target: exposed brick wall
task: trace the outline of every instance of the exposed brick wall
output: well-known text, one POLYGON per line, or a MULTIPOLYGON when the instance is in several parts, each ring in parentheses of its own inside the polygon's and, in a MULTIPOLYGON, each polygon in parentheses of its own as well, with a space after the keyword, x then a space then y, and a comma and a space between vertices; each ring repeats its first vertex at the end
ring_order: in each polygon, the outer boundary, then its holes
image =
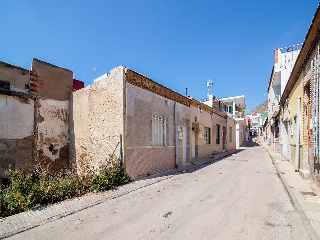
POLYGON ((274 51, 274 64, 277 64, 278 62, 278 51, 280 50, 276 49, 274 51))

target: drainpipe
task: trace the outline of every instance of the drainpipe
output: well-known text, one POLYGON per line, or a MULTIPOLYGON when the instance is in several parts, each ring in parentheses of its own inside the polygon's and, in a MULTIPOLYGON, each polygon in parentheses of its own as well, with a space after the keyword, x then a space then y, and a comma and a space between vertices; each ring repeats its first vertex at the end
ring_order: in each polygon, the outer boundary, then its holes
POLYGON ((198 114, 197 119, 197 121, 200 122, 200 118, 199 120, 200 114, 200 108, 198 104, 198 109, 197 116, 198 114))
POLYGON ((300 104, 301 98, 297 98, 297 108, 296 125, 296 143, 295 160, 295 171, 298 172, 299 170, 299 166, 300 148, 299 144, 300 136, 300 104))
POLYGON ((178 168, 178 128, 177 113, 177 109, 176 102, 174 102, 174 121, 175 137, 175 167, 178 168))

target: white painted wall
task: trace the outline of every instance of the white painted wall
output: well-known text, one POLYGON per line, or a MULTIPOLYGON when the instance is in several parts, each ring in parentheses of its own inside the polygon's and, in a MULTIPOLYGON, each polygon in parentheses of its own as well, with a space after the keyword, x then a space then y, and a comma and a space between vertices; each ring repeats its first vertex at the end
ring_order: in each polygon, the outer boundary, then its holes
MULTIPOLYGON (((281 96, 285 88, 296 60, 300 52, 300 49, 291 51, 289 52, 281 52, 281 49, 278 49, 277 54, 278 52, 278 61, 279 62, 274 65, 274 69, 275 73, 279 73, 280 81, 281 88, 280 92, 281 96)), ((278 81, 279 79, 275 79, 272 81, 277 82, 276 85, 278 85, 278 81)), ((278 76, 274 77, 277 78, 278 76)))
POLYGON ((26 100, 26 102, 23 102, 17 97, 2 95, 0 95, 0 138, 9 139, 21 139, 25 137, 33 135, 34 113, 34 101, 31 99, 26 100))
POLYGON ((270 86, 268 96, 268 118, 270 122, 270 118, 271 119, 274 112, 274 107, 272 106, 278 106, 279 104, 281 90, 281 86, 279 85, 275 86, 270 86))
POLYGON ((238 123, 236 123, 236 148, 238 149, 240 146, 240 124, 238 123))
POLYGON ((281 69, 281 96, 283 92, 286 86, 286 85, 291 73, 294 66, 294 64, 300 52, 300 50, 297 50, 293 51, 285 53, 280 53, 281 69))

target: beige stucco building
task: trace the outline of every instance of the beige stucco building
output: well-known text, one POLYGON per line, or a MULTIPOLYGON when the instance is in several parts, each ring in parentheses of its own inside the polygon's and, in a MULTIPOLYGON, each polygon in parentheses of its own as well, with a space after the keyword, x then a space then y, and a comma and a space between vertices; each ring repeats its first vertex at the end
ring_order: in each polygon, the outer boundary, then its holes
POLYGON ((123 66, 116 67, 106 74, 96 79, 93 84, 81 89, 75 87, 75 80, 71 71, 33 58, 31 71, 26 69, 0 62, 0 108, 1 112, 0 117, 0 172, 2 177, 9 165, 29 171, 39 170, 44 171, 59 171, 63 169, 74 169, 82 175, 92 171, 97 171, 114 156, 122 160, 127 173, 133 178, 163 171, 187 164, 223 151, 235 149, 237 136, 236 132, 237 126, 235 119, 228 117, 222 102, 214 98, 209 105, 192 98, 184 96, 134 71, 123 66))
MULTIPOLYGON (((75 165, 79 174, 85 174, 87 170, 97 170, 111 155, 115 155, 123 160, 126 172, 133 178, 163 171, 211 156, 216 153, 232 149, 235 145, 232 138, 235 134, 230 134, 232 140, 227 143, 227 113, 217 106, 211 107, 195 99, 183 96, 145 76, 123 66, 114 69, 95 80, 93 84, 72 94, 72 116, 71 120, 73 124, 71 131, 72 141, 72 161, 75 165), (119 143, 120 135, 123 140, 120 148, 119 143)), ((234 122, 230 120, 231 128, 235 131, 234 122)))
POLYGON ((132 178, 167 170, 190 162, 190 104, 189 99, 130 69, 120 66, 95 80, 94 83, 85 88, 73 93, 73 112, 72 121, 74 125, 72 132, 74 148, 73 158, 79 174, 85 173, 86 169, 96 169, 108 159, 111 153, 123 159, 125 170, 132 178), (122 137, 121 149, 117 142, 122 137))

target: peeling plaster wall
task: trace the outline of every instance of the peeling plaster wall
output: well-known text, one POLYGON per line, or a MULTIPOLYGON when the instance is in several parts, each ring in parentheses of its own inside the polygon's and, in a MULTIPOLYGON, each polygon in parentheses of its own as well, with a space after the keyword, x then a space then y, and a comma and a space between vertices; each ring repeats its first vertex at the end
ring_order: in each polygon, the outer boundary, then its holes
POLYGON ((34 119, 33 115, 34 101, 28 98, 26 102, 22 102, 19 97, 8 96, 4 95, 0 95, 0 137, 10 139, 21 139, 25 137, 29 136, 33 134, 33 121, 34 119))
POLYGON ((68 132, 69 130, 69 101, 61 101, 49 99, 39 99, 37 103, 36 122, 38 134, 37 139, 37 162, 41 164, 42 167, 48 167, 57 170, 68 166, 69 136, 68 132))
POLYGON ((4 177, 5 171, 9 165, 28 171, 32 171, 33 161, 33 143, 34 139, 33 135, 34 105, 34 101, 29 97, 28 92, 30 77, 29 71, 20 67, 5 63, 0 61, 0 80, 6 82, 10 82, 10 90, 6 89, 0 89, 0 177, 4 177), (11 92, 12 87, 15 89, 11 92), (13 92, 15 90, 20 92, 13 92), (18 96, 16 95, 24 95, 22 96, 18 96))
POLYGON ((66 168, 70 167, 69 160, 69 108, 70 104, 69 101, 73 83, 73 75, 72 71, 35 59, 32 60, 31 89, 35 96, 35 136, 36 140, 35 163, 37 168, 41 170, 49 170, 54 172, 66 168))
POLYGON ((8 167, 10 165, 26 170, 32 170, 33 158, 32 159, 33 139, 33 125, 34 119, 33 115, 34 103, 32 99, 22 99, 18 97, 0 95, 0 176, 3 177, 5 171, 8 167))
MULTIPOLYGON (((128 83, 126 85, 126 115, 125 136, 126 140, 125 155, 125 167, 127 172, 132 178, 174 168, 175 166, 175 140, 174 117, 174 102, 163 97, 128 83), (157 147, 152 145, 152 114, 165 117, 167 118, 167 146, 163 147, 157 147)), ((190 118, 190 108, 181 104, 177 103, 178 126, 183 127, 187 127, 186 158, 186 162, 190 162, 190 129, 191 125, 189 120, 190 118)), ((182 139, 178 139, 178 157, 179 165, 182 165, 182 139)))
POLYGON ((120 138, 120 134, 123 134, 124 119, 123 115, 124 111, 123 95, 124 73, 124 67, 120 66, 111 70, 110 73, 106 74, 95 80, 95 82, 85 88, 72 93, 72 113, 70 134, 71 136, 71 155, 72 161, 77 170, 78 174, 86 174, 89 169, 97 170, 101 164, 105 163, 106 159, 113 153, 119 158, 120 148, 118 144, 120 138))

